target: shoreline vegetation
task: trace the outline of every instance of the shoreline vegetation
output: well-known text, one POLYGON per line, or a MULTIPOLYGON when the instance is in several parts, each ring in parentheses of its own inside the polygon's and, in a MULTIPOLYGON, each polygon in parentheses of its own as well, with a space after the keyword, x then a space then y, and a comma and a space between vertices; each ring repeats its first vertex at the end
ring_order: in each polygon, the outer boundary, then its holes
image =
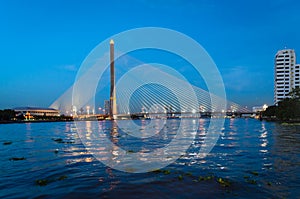
POLYGON ((270 106, 263 112, 262 113, 262 119, 264 119, 267 121, 277 121, 287 123, 300 123, 300 88, 297 88, 292 90, 289 94, 289 96, 281 101, 279 101, 277 105, 270 106))

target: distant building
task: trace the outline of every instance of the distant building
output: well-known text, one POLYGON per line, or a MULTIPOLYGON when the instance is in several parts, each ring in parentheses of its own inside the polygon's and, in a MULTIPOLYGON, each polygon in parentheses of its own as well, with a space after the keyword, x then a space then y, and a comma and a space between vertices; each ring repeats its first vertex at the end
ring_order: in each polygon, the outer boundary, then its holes
POLYGON ((275 72, 274 91, 274 102, 276 105, 277 103, 285 98, 289 97, 289 93, 291 92, 293 88, 296 88, 300 86, 299 74, 300 74, 299 70, 300 66, 299 64, 296 64, 296 55, 294 50, 292 49, 283 49, 285 50, 280 50, 276 53, 275 60, 275 64, 274 68, 275 72))
POLYGON ((264 111, 269 107, 265 104, 262 106, 258 106, 252 107, 252 111, 255 113, 264 111))
POLYGON ((30 107, 18 107, 13 109, 17 114, 20 114, 34 116, 60 116, 60 111, 52 108, 46 108, 30 107))

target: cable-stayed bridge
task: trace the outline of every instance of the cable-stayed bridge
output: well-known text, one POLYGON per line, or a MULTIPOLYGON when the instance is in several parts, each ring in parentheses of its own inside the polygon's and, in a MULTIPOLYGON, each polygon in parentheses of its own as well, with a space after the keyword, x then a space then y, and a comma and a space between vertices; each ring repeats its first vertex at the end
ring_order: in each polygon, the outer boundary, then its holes
MULTIPOLYGON (((209 116, 213 114, 234 114, 251 113, 248 109, 239 104, 220 97, 192 84, 176 70, 160 64, 146 64, 128 55, 125 55, 118 60, 116 60, 117 72, 121 76, 118 80, 115 89, 116 89, 117 117, 139 116, 156 117, 182 116, 199 115, 205 115, 209 116), (127 61, 122 61, 122 59, 127 61)), ((95 105, 91 103, 94 99, 85 99, 76 107, 72 98, 74 90, 73 86, 83 84, 88 81, 91 75, 95 78, 99 78, 98 92, 105 92, 105 86, 109 86, 109 76, 96 77, 94 71, 98 64, 96 64, 79 77, 73 85, 49 107, 59 109, 62 113, 76 115, 83 114, 87 115, 94 114, 97 109, 95 105), (90 111, 81 111, 89 107, 90 111)), ((98 60, 109 60, 108 54, 106 54, 98 60)), ((82 92, 81 97, 84 98, 86 94, 82 92)), ((103 64, 101 61, 98 65, 103 64)))
POLYGON ((221 98, 198 87, 191 84, 177 73, 171 69, 161 65, 155 66, 146 64, 139 67, 125 77, 120 79, 116 87, 118 110, 119 115, 140 114, 145 114, 154 116, 157 115, 165 115, 169 116, 176 115, 184 115, 199 114, 203 115, 216 114, 224 114, 228 112, 248 113, 250 111, 236 103, 221 98))

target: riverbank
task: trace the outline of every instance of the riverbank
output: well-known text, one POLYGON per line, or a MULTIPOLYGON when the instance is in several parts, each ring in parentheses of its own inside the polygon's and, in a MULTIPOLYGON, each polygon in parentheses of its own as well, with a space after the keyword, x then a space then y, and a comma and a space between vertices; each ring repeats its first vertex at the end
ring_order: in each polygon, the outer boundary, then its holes
POLYGON ((300 118, 292 119, 285 120, 281 120, 275 117, 264 117, 261 119, 269 122, 273 122, 286 123, 300 123, 300 118))
MULTIPOLYGON (((40 123, 57 122, 67 122, 74 121, 74 119, 70 117, 66 118, 60 119, 48 119, 30 120, 0 120, 0 124, 6 124, 23 123, 40 123)), ((285 125, 289 124, 300 125, 300 119, 282 120, 277 119, 279 118, 270 118, 264 117, 263 116, 262 121, 273 122, 281 123, 281 124, 285 125)), ((95 118, 88 120, 90 119, 86 118, 85 119, 81 121, 95 121, 95 118)), ((248 118, 243 118, 246 119, 248 118)), ((102 120, 104 119, 99 119, 102 120)), ((231 119, 233 119, 232 117, 231 119)))

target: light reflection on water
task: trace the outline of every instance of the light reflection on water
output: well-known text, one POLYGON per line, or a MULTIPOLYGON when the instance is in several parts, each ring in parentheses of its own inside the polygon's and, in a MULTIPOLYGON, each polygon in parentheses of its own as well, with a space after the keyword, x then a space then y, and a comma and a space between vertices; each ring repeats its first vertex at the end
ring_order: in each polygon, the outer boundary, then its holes
MULTIPOLYGON (((159 198, 198 198, 201 194, 201 198, 214 198, 218 197, 227 198, 295 198, 300 195, 299 177, 300 169, 300 126, 294 125, 285 125, 263 122, 251 119, 226 119, 224 128, 220 134, 220 138, 211 153, 205 158, 200 158, 198 153, 203 143, 209 123, 209 119, 200 119, 197 134, 189 150, 174 163, 164 169, 167 173, 155 173, 133 174, 122 172, 106 167, 89 153, 84 146, 101 154, 103 158, 107 158, 116 161, 127 161, 119 158, 121 154, 118 148, 102 146, 93 146, 93 139, 99 138, 96 129, 105 131, 110 140, 119 147, 123 147, 127 151, 148 153, 156 147, 166 146, 176 136, 174 132, 178 127, 179 120, 173 119, 170 124, 170 128, 158 132, 153 126, 155 139, 144 139, 140 140, 121 132, 109 121, 84 121, 86 140, 85 146, 81 143, 74 124, 69 122, 63 123, 35 123, 0 125, 0 156, 1 160, 0 171, 0 198, 37 197, 53 198, 54 197, 83 198, 92 196, 114 198, 122 196, 124 198, 149 198, 155 196, 159 198), (224 188, 214 180, 196 182, 199 177, 210 175, 230 179, 231 187, 224 188), (35 183, 39 179, 46 179, 50 182, 45 186, 40 186, 35 183), (25 160, 14 161, 8 160, 13 157, 25 157, 25 160), (53 140, 59 138, 63 139, 63 144, 53 140), (10 140, 11 144, 5 145, 10 140), (178 176, 183 176, 180 180, 178 176)), ((140 120, 141 134, 148 122, 140 120)), ((186 131, 193 131, 192 126, 185 126, 186 131)), ((142 160, 147 161, 144 156, 139 156, 142 160)))

